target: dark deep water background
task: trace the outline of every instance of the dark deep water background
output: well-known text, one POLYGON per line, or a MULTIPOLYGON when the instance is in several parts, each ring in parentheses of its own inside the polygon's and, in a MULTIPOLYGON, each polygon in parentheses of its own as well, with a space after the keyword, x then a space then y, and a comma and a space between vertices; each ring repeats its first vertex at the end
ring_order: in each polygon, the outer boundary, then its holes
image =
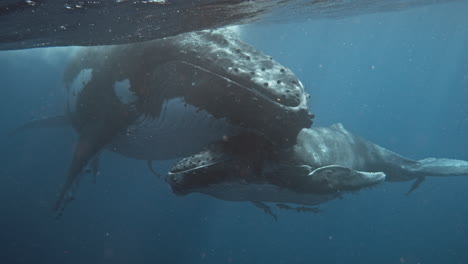
MULTIPOLYGON (((101 173, 94 185, 90 176, 82 181, 75 201, 69 206, 60 220, 54 220, 50 208, 68 165, 75 136, 70 129, 43 130, 11 137, 8 132, 29 119, 63 112, 61 76, 70 49, 33 50, 0 53, 0 77, 2 94, 0 108, 0 263, 422 263, 468 263, 468 178, 429 178, 409 198, 404 195, 412 183, 389 183, 322 205, 323 212, 318 215, 280 211, 278 223, 249 203, 230 203, 199 195, 177 197, 172 194, 167 184, 150 173, 144 162, 132 160, 107 152, 101 158, 101 173)), ((374 142, 411 158, 442 157, 468 160, 468 3, 453 3, 425 7, 397 13, 376 14, 340 19, 285 24, 251 25, 242 28, 242 35, 245 40, 296 72, 312 97, 312 110, 316 114, 315 127, 342 121, 347 129, 374 142)), ((157 162, 157 168, 164 174, 171 162, 157 162)))

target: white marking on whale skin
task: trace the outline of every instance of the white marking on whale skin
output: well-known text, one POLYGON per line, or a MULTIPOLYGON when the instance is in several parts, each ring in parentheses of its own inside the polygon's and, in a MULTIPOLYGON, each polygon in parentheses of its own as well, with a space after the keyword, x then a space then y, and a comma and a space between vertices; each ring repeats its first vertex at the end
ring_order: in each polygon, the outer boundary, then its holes
POLYGON ((85 86, 89 83, 92 78, 93 69, 87 68, 80 71, 73 80, 68 88, 69 89, 68 94, 68 105, 71 111, 75 111, 76 109, 76 103, 79 95, 85 86))
POLYGON ((174 98, 165 102, 159 118, 154 118, 147 116, 141 116, 122 133, 117 136, 110 146, 110 150, 117 152, 128 157, 145 160, 164 160, 183 157, 195 154, 214 141, 222 139, 225 136, 230 136, 240 132, 241 128, 233 126, 225 118, 219 119, 215 118, 207 112, 187 103, 181 98, 174 98))
POLYGON ((137 98, 137 97, 130 88, 131 88, 130 83, 128 79, 123 80, 115 82, 114 87, 114 91, 121 103, 126 104, 130 104, 136 102, 137 98))
POLYGON ((384 181, 386 177, 385 173, 381 172, 369 172, 357 171, 357 173, 361 176, 359 177, 354 177, 355 180, 351 183, 355 186, 358 187, 369 183, 374 184, 379 183, 384 181))
POLYGON ((321 182, 325 181, 333 188, 359 187, 366 186, 379 183, 385 180, 386 176, 384 172, 374 172, 358 171, 350 168, 346 168, 338 165, 328 165, 314 170, 308 175, 311 181, 317 181, 321 182))

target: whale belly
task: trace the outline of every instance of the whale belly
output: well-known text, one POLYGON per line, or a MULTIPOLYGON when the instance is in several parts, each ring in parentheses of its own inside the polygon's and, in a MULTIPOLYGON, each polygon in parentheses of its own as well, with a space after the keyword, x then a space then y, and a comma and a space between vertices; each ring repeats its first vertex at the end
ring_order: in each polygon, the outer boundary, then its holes
POLYGON ((232 125, 225 118, 216 118, 207 112, 184 102, 182 98, 173 98, 166 102, 160 115, 156 118, 148 116, 141 116, 123 132, 119 133, 109 146, 110 150, 132 158, 147 160, 166 160, 191 155, 199 151, 213 141, 221 139, 226 136, 230 136, 239 133, 241 129, 232 125))

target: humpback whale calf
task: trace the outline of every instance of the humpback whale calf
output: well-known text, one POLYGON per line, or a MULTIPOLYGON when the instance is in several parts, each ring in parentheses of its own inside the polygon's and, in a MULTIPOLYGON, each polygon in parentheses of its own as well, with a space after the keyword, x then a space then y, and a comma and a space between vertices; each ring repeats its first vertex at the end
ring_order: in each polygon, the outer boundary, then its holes
POLYGON ((194 192, 204 193, 223 200, 284 203, 291 203, 305 205, 316 205, 337 198, 343 193, 373 186, 383 181, 405 181, 416 180, 411 190, 415 189, 426 176, 468 176, 468 162, 461 160, 429 158, 417 161, 409 159, 352 134, 339 123, 329 127, 305 128, 298 134, 295 145, 288 148, 276 148, 254 135, 244 138, 234 137, 230 140, 214 143, 202 152, 182 160, 172 168, 166 178, 174 193, 182 195, 194 192))
POLYGON ((189 33, 153 41, 120 46, 87 48, 78 53, 65 70, 64 79, 68 97, 65 115, 31 122, 17 130, 35 127, 57 126, 70 123, 79 135, 65 182, 54 207, 61 210, 71 197, 71 192, 86 166, 96 167, 95 159, 104 148, 135 159, 148 160, 169 159, 191 155, 199 151, 210 142, 246 131, 260 135, 278 146, 292 145, 298 132, 312 123, 308 107, 308 97, 302 84, 291 71, 271 58, 239 40, 232 31, 221 29, 189 33))

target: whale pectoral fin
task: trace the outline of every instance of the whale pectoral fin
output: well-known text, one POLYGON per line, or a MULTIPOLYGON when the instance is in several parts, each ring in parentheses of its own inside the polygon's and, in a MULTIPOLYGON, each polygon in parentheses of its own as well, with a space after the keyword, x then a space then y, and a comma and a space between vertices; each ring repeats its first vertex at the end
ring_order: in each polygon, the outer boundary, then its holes
POLYGON ((53 210, 60 213, 64 208, 72 196, 71 192, 74 185, 78 183, 79 176, 82 171, 90 161, 102 148, 105 144, 99 144, 94 140, 89 139, 80 137, 78 141, 75 146, 72 161, 69 167, 66 180, 53 207, 53 210))
POLYGON ((313 192, 326 193, 330 193, 344 191, 352 191, 377 184, 385 180, 386 176, 383 172, 369 172, 359 171, 349 168, 337 165, 331 165, 318 168, 311 172, 307 177, 307 181, 305 187, 308 188, 313 192))
POLYGON ((121 129, 121 127, 111 122, 96 122, 98 123, 90 124, 80 130, 80 135, 74 149, 73 157, 67 173, 67 178, 60 192, 57 200, 53 208, 54 211, 59 213, 63 210, 71 196, 72 188, 78 183, 79 177, 82 171, 90 162, 114 137, 121 129))
POLYGON ((52 128, 71 127, 71 123, 70 119, 66 116, 65 115, 61 115, 59 116, 55 116, 42 118, 29 121, 15 129, 9 133, 9 136, 13 136, 19 133, 21 133, 32 129, 45 128, 52 128))
POLYGON ((152 162, 154 161, 152 160, 147 160, 147 165, 149 169, 156 177, 161 178, 161 174, 157 172, 154 168, 152 162))
POLYGON ((424 176, 419 176, 412 185, 411 187, 406 194, 407 196, 420 186, 422 182, 424 182, 426 177, 424 176))

